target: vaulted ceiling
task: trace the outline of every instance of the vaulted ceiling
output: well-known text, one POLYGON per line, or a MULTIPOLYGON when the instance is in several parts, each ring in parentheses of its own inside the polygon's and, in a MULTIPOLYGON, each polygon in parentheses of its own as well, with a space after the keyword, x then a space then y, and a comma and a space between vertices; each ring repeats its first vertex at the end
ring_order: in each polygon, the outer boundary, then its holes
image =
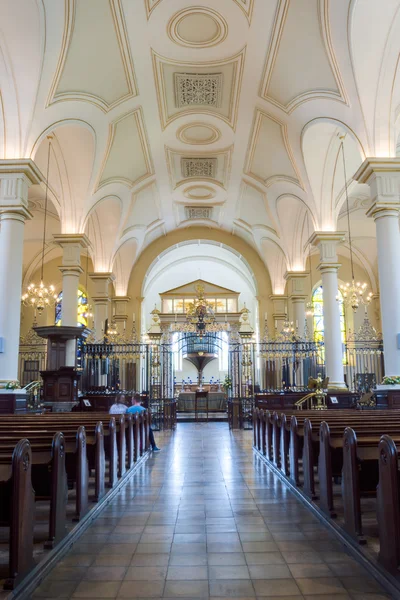
MULTIPOLYGON (((201 225, 224 230, 244 239, 257 250, 268 268, 274 293, 283 291, 285 270, 304 270, 307 257, 306 241, 313 230, 346 230, 345 184, 340 147, 343 135, 356 255, 376 288, 376 252, 374 225, 363 216, 369 204, 369 190, 350 179, 366 156, 396 156, 400 91, 398 64, 400 45, 400 0, 350 0, 100 0, 15 0, 0 3, 0 158, 31 157, 46 174, 48 135, 52 134, 49 185, 52 204, 46 256, 48 260, 60 250, 51 244, 51 233, 88 233, 95 270, 115 272, 117 293, 125 294, 131 270, 142 250, 155 239, 175 229, 201 225)), ((43 219, 43 188, 35 185, 30 191, 30 206, 35 218, 26 224, 25 274, 31 273, 38 263, 43 219)), ((346 256, 346 243, 340 251, 346 256)))

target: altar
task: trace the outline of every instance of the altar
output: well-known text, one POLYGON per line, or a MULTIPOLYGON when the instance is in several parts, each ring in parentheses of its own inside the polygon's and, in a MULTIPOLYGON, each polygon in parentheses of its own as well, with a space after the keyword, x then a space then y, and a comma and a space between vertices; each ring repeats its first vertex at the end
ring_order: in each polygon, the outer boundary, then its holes
POLYGON ((203 393, 200 398, 198 390, 196 391, 184 391, 180 393, 178 397, 177 410, 180 412, 194 412, 198 411, 205 412, 224 412, 226 409, 226 396, 225 392, 219 391, 211 391, 203 390, 203 393))

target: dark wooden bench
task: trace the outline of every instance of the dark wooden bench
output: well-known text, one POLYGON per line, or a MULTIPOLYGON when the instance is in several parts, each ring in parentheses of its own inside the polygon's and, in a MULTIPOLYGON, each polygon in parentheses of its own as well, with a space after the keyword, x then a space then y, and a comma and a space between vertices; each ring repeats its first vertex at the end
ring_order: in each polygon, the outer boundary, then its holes
POLYGON ((80 520, 89 512, 89 474, 92 469, 94 473, 93 501, 98 502, 106 495, 106 487, 114 488, 119 478, 123 478, 149 447, 149 430, 151 423, 150 410, 141 415, 73 414, 0 417, 0 493, 2 497, 0 515, 1 524, 10 528, 9 557, 9 575, 6 581, 7 589, 12 589, 19 584, 34 565, 33 558, 34 506, 35 500, 49 500, 49 531, 45 547, 55 547, 66 534, 67 488, 75 486, 75 520, 80 520), (106 461, 108 465, 108 479, 106 482, 106 461))

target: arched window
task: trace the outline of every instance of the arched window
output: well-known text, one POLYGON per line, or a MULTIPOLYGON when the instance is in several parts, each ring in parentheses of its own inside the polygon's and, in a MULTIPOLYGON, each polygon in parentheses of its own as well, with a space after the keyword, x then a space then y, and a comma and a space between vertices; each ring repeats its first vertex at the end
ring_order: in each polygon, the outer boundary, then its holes
MULTIPOLYGON (((325 332, 324 327, 323 304, 323 290, 322 285, 314 290, 312 297, 313 308, 314 312, 313 319, 313 324, 314 340, 318 342, 323 342, 325 332)), ((342 344, 346 344, 346 330, 345 313, 342 293, 339 289, 339 300, 340 322, 342 344)), ((345 359, 345 352, 344 354, 344 361, 345 359)), ((322 355, 321 358, 325 358, 322 355)))
MULTIPOLYGON (((87 307, 88 303, 87 294, 80 289, 78 290, 77 311, 77 326, 88 327, 88 320, 86 316, 87 307)), ((56 305, 55 310, 55 324, 59 327, 62 323, 62 298, 63 294, 61 290, 58 296, 56 305)))

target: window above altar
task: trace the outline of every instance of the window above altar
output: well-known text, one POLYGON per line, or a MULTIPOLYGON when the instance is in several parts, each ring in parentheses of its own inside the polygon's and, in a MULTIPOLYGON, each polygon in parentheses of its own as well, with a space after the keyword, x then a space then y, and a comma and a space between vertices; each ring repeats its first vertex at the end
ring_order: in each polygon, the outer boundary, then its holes
POLYGON ((239 298, 239 293, 216 285, 206 281, 198 280, 179 287, 172 289, 160 294, 161 302, 161 312, 165 314, 176 314, 174 315, 186 314, 189 308, 190 304, 194 302, 195 292, 195 286, 201 283, 204 288, 204 296, 214 312, 222 314, 239 312, 238 302, 239 298))

